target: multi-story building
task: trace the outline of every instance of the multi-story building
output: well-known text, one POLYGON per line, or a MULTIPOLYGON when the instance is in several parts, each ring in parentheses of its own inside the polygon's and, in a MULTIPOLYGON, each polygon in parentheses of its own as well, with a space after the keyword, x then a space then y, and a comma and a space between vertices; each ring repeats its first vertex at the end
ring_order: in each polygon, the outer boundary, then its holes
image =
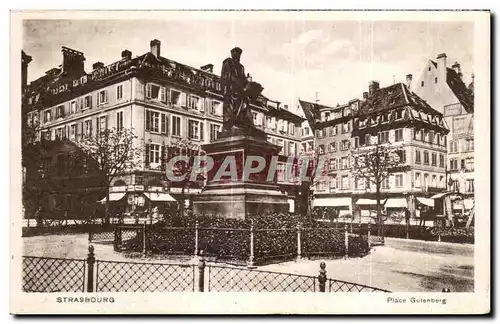
POLYGON ((329 181, 317 181, 314 185, 314 207, 334 207, 338 210, 340 215, 352 213, 350 167, 351 134, 353 125, 352 112, 358 110, 360 101, 355 99, 346 104, 332 107, 304 101, 299 101, 307 116, 311 118, 310 122, 314 127, 315 140, 313 145, 316 151, 316 157, 326 159, 329 179, 329 181))
MULTIPOLYGON (((150 51, 135 57, 126 49, 121 54, 121 59, 108 65, 99 62, 92 64, 92 72, 86 73, 84 69, 85 56, 82 52, 62 47, 63 61, 61 66, 47 71, 45 75, 31 83, 26 89, 23 110, 30 121, 40 120, 39 138, 43 140, 61 140, 78 141, 83 135, 96 134, 100 130, 113 127, 118 129, 129 128, 138 136, 138 143, 145 143, 144 153, 139 170, 116 177, 110 189, 112 200, 132 204, 138 196, 141 202, 155 192, 157 201, 168 195, 175 196, 182 190, 175 184, 166 181, 162 163, 170 145, 178 139, 187 139, 194 144, 205 144, 218 138, 222 125, 222 97, 220 77, 213 73, 213 64, 208 64, 196 69, 161 56, 161 42, 155 39, 150 42, 150 51)), ((282 155, 293 155, 297 152, 301 139, 300 126, 304 119, 287 110, 281 103, 262 96, 257 101, 249 103, 253 111, 255 124, 269 135, 270 141, 283 147, 282 155)), ((187 191, 195 194, 201 190, 199 185, 187 191)), ((290 183, 281 181, 284 188, 289 188, 290 183)))
MULTIPOLYGON (((450 133, 448 137, 447 174, 448 189, 461 193, 470 198, 474 197, 474 82, 474 75, 468 87, 464 82, 460 64, 456 61, 450 68, 447 64, 447 55, 443 53, 438 55, 436 61, 429 60, 426 65, 417 83, 414 87, 414 91, 422 98, 426 100, 432 107, 441 112, 450 128, 450 133)), ((407 79, 411 80, 411 75, 407 75, 407 79)))
MULTIPOLYGON (((384 200, 384 207, 388 213, 392 211, 400 212, 403 208, 407 208, 413 213, 418 203, 432 205, 427 199, 432 193, 434 188, 439 188, 443 191, 446 187, 445 174, 445 164, 447 135, 449 131, 442 114, 433 108, 413 92, 404 83, 399 83, 383 88, 379 88, 379 83, 374 81, 370 84, 368 96, 362 103, 359 110, 353 113, 354 123, 352 135, 353 136, 354 154, 362 153, 371 150, 376 143, 388 145, 399 153, 400 161, 400 167, 391 174, 381 185, 381 193, 384 200)), ((375 206, 375 187, 362 179, 353 179, 353 200, 358 210, 363 210, 363 205, 375 206), (360 199, 372 199, 370 201, 360 199)))
POLYGON ((433 187, 445 189, 445 163, 448 128, 442 115, 414 93, 404 84, 400 83, 380 89, 378 82, 372 81, 368 92, 363 93, 363 100, 352 100, 347 104, 336 107, 329 107, 305 102, 301 103, 309 122, 316 131, 316 144, 318 155, 327 154, 329 161, 329 181, 320 183, 315 194, 315 206, 333 208, 346 214, 351 213, 358 215, 369 214, 376 204, 375 186, 360 178, 354 178, 351 169, 352 157, 357 154, 371 150, 376 143, 389 145, 398 151, 402 161, 400 171, 393 174, 381 184, 381 192, 383 207, 389 211, 393 210, 399 212, 407 206, 413 213, 417 200, 424 204, 429 204, 428 198, 433 187))

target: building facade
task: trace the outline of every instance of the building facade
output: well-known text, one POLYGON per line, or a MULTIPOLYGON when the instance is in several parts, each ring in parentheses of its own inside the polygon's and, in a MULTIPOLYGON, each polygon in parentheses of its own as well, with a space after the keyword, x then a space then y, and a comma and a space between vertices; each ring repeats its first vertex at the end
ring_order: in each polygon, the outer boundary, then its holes
MULTIPOLYGON (((168 195, 174 196, 182 190, 179 186, 167 182, 162 163, 169 147, 179 139, 185 139, 194 144, 205 144, 216 139, 222 127, 222 92, 219 76, 213 73, 213 65, 209 64, 195 68, 161 57, 161 42, 155 39, 150 42, 150 50, 143 55, 132 57, 131 51, 123 50, 121 59, 109 65, 100 62, 94 63, 90 74, 84 71, 85 54, 63 46, 63 62, 61 66, 47 71, 46 75, 32 82, 25 88, 23 109, 30 124, 39 123, 39 140, 62 141, 78 141, 83 135, 94 134, 105 128, 130 129, 138 136, 137 143, 145 143, 143 160, 138 171, 117 176, 110 189, 113 201, 121 201, 133 205, 135 198, 155 194, 159 197, 168 195)), ((266 131, 270 141, 283 147, 282 152, 283 156, 296 154, 301 141, 300 126, 304 119, 289 111, 281 103, 262 96, 257 101, 251 103, 256 126, 266 131)), ((196 194, 201 190, 202 184, 186 189, 187 193, 196 194)), ((292 184, 281 182, 285 188, 292 184)))
POLYGON ((353 176, 352 168, 353 158, 358 154, 371 151, 375 144, 388 145, 397 151, 402 161, 400 171, 396 170, 381 185, 382 206, 389 213, 394 212, 399 213, 406 207, 413 213, 419 204, 430 204, 428 198, 437 190, 446 188, 445 173, 446 147, 448 128, 442 114, 435 110, 417 95, 409 90, 405 84, 400 83, 384 88, 379 88, 379 83, 374 81, 369 85, 369 91, 364 93, 362 100, 352 100, 347 104, 336 107, 330 107, 309 103, 301 103, 306 115, 316 131, 316 143, 318 154, 326 154, 329 162, 329 181, 323 181, 315 194, 315 206, 332 208, 338 211, 345 210, 344 214, 351 214, 355 217, 371 215, 376 205, 375 184, 353 176))
MULTIPOLYGON (((466 86, 460 65, 457 61, 448 68, 447 55, 444 53, 440 53, 435 61, 429 59, 418 81, 414 86, 414 91, 434 108, 442 113, 450 129, 447 146, 447 177, 448 189, 463 194, 469 198, 474 198, 474 75, 472 75, 470 84, 466 86)), ((411 74, 407 77, 411 82, 411 74)))

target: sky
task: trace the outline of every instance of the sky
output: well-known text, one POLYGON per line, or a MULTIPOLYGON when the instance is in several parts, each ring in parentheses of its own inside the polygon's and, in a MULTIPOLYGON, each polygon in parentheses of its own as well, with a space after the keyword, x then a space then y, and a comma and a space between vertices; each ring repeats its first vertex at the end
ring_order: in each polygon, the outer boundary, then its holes
POLYGON ((199 67, 209 63, 214 64, 214 71, 219 75, 222 61, 230 55, 230 49, 237 45, 243 49, 241 61, 254 80, 262 84, 264 88, 263 95, 286 104, 293 110, 297 108, 297 98, 313 102, 317 96, 322 104, 333 106, 347 102, 354 98, 361 98, 371 80, 379 81, 381 87, 404 81, 406 74, 412 73, 414 82, 418 79, 429 59, 435 60, 438 53, 447 53, 449 67, 455 60, 461 64, 464 80, 468 84, 473 73, 474 27, 472 22, 400 21, 372 21, 342 20, 338 21, 284 20, 220 20, 206 19, 197 21, 169 20, 25 20, 23 26, 23 50, 34 58, 28 68, 28 81, 35 80, 51 68, 59 66, 62 62, 61 46, 66 46, 83 52, 86 58, 85 68, 88 73, 92 70, 92 64, 98 61, 109 64, 120 59, 122 50, 129 49, 134 57, 149 51, 149 40, 156 39, 161 40, 161 56, 195 67, 199 67))

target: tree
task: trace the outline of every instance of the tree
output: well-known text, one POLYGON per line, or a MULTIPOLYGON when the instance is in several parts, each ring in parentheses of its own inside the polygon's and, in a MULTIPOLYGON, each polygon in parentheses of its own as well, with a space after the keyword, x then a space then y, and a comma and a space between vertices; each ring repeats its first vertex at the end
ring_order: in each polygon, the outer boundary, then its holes
MULTIPOLYGON (((181 185, 181 199, 179 209, 180 216, 183 217, 185 208, 184 203, 186 198, 185 189, 193 186, 194 185, 198 185, 198 181, 191 181, 190 176, 194 166, 194 156, 204 155, 205 153, 198 144, 186 139, 178 139, 172 143, 167 147, 168 153, 166 157, 161 158, 165 159, 164 164, 168 163, 171 158, 175 156, 187 156, 189 161, 177 161, 174 165, 173 173, 177 176, 181 175, 185 175, 182 181, 176 182, 176 185, 181 185)), ((204 176, 199 175, 196 180, 204 180, 204 176)), ((172 186, 171 181, 168 185, 172 186)))
POLYGON ((407 171, 408 167, 404 167, 404 163, 401 155, 402 153, 401 149, 393 146, 389 143, 380 144, 378 142, 375 144, 360 148, 354 149, 351 153, 353 157, 353 161, 351 171, 354 177, 364 179, 365 184, 371 183, 375 185, 375 191, 377 210, 377 230, 379 236, 383 236, 383 226, 384 220, 381 211, 381 188, 384 181, 388 181, 391 174, 398 172, 407 171))
POLYGON ((112 182, 118 175, 133 171, 142 165, 143 157, 143 146, 131 129, 123 128, 119 130, 114 128, 99 131, 96 135, 83 135, 77 144, 82 150, 86 157, 86 161, 93 163, 98 175, 99 183, 106 189, 105 212, 105 223, 109 224, 109 188, 112 182))

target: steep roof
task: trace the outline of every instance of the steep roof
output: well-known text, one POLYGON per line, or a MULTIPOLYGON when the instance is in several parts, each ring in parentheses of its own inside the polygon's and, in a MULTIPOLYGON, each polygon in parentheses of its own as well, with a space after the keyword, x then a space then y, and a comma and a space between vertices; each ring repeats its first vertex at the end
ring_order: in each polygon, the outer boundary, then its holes
POLYGON ((472 91, 466 87, 461 78, 456 72, 456 71, 450 68, 447 68, 446 82, 459 101, 468 113, 474 112, 474 96, 472 91))
POLYGON ((408 105, 413 107, 423 112, 441 115, 439 112, 434 109, 425 101, 414 93, 410 91, 406 85, 402 83, 396 83, 396 84, 383 88, 377 90, 364 101, 361 104, 359 114, 362 115, 366 115, 378 112, 390 110, 408 105))
POLYGON ((320 121, 321 117, 321 115, 320 110, 326 108, 331 109, 331 107, 330 107, 316 103, 305 101, 299 99, 299 103, 310 126, 314 131, 316 128, 316 124, 320 121))

